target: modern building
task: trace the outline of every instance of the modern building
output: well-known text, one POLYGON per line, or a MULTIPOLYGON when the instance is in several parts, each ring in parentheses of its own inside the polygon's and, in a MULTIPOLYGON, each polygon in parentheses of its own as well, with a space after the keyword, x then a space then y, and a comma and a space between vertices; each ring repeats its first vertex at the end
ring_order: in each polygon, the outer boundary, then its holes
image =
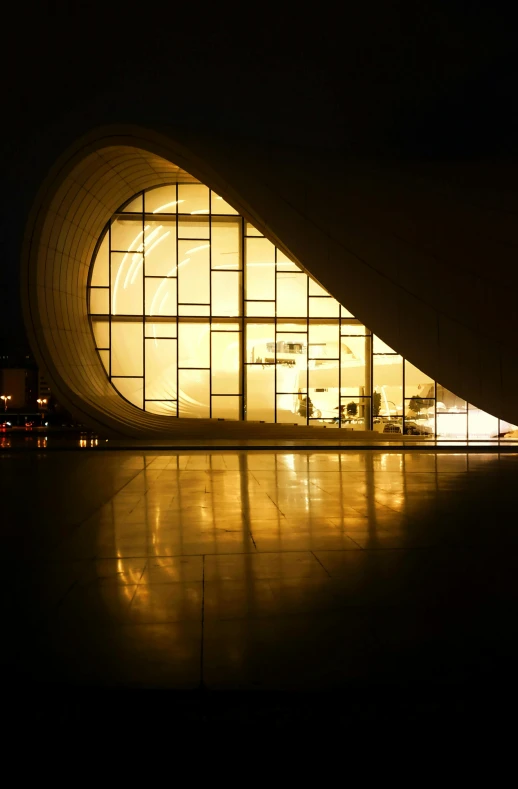
MULTIPOLYGON (((463 184, 441 188, 437 175, 421 167, 396 170, 367 163, 338 161, 259 144, 234 145, 228 140, 125 126, 97 129, 75 142, 56 162, 41 187, 26 226, 22 266, 22 301, 26 328, 33 351, 55 397, 81 422, 107 436, 148 437, 285 437, 321 434, 320 430, 372 431, 460 440, 510 437, 518 424, 516 348, 512 339, 497 332, 512 317, 501 318, 501 284, 489 280, 474 254, 467 271, 464 258, 472 251, 471 223, 478 223, 478 251, 494 233, 506 234, 505 205, 497 211, 486 193, 473 205, 469 173, 465 167, 463 184)), ((442 168, 443 185, 456 174, 442 168)))

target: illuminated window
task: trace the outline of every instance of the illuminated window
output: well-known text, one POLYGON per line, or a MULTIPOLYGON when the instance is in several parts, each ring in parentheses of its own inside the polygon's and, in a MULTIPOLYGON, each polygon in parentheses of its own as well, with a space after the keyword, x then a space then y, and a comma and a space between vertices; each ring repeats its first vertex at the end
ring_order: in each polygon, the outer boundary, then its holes
POLYGON ((94 342, 107 375, 118 393, 136 407, 160 416, 251 420, 380 432, 452 440, 483 440, 517 436, 517 428, 480 411, 441 386, 373 334, 302 269, 216 193, 192 178, 188 181, 150 189, 136 195, 116 212, 100 238, 90 271, 88 305, 94 342))

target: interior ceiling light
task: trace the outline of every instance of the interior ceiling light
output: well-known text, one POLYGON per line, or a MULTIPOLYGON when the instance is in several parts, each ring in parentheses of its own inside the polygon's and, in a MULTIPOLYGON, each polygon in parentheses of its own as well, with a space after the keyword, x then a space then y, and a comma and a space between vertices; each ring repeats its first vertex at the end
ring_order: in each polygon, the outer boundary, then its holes
MULTIPOLYGON (((154 248, 160 243, 168 236, 169 236, 171 231, 167 231, 167 232, 154 241, 154 242, 146 252, 146 257, 148 257, 154 248)), ((135 271, 131 280, 131 284, 133 285, 140 268, 139 264, 135 270, 135 271)), ((143 257, 141 255, 140 265, 143 261, 143 257)))
MULTIPOLYGON (((145 244, 157 235, 164 226, 160 225, 151 232, 147 238, 145 236, 137 251, 133 257, 132 263, 128 271, 124 284, 124 289, 128 288, 128 284, 133 284, 135 276, 132 276, 134 267, 136 266, 135 273, 136 274, 142 264, 143 260, 142 252, 144 251, 145 244)), ((147 232, 145 228, 144 233, 147 232)))
POLYGON ((116 278, 115 282, 113 295, 112 314, 116 316, 116 301, 118 289, 119 281, 123 268, 130 252, 132 247, 136 244, 139 238, 149 229, 149 224, 144 229, 139 232, 133 241, 130 245, 130 251, 126 253, 119 267, 116 278))
POLYGON ((186 255, 188 255, 196 252, 210 247, 210 243, 206 243, 208 244, 201 245, 190 249, 185 252, 186 255))

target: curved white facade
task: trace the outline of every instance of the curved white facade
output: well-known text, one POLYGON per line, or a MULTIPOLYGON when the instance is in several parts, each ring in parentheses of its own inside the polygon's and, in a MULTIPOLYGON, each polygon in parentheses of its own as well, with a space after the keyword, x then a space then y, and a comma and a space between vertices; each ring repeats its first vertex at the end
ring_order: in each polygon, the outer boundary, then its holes
MULTIPOLYGON (((28 223, 22 270, 22 294, 26 324, 32 347, 58 398, 85 423, 106 434, 136 436, 178 436, 180 430, 188 436, 292 436, 293 426, 203 419, 176 419, 139 408, 119 395, 110 381, 92 336, 87 295, 91 263, 100 238, 118 210, 144 190, 202 182, 256 229, 291 262, 311 274, 362 321, 398 351, 407 353, 414 367, 424 370, 427 384, 435 376, 464 399, 465 407, 442 402, 458 423, 468 424, 466 399, 472 400, 478 409, 490 405, 495 416, 515 419, 516 405, 513 393, 514 359, 500 347, 499 375, 484 374, 484 385, 476 384, 479 357, 488 343, 487 335, 467 316, 462 332, 463 344, 454 354, 462 361, 454 370, 445 348, 452 338, 461 336, 443 309, 447 301, 438 293, 437 315, 442 316, 433 330, 433 309, 426 294, 419 311, 412 290, 424 278, 414 275, 410 289, 395 281, 387 261, 401 243, 366 232, 367 209, 363 214, 363 226, 349 224, 358 209, 350 204, 350 186, 355 178, 347 178, 342 167, 336 166, 334 187, 330 172, 319 172, 313 161, 310 175, 297 169, 301 162, 262 155, 243 147, 232 152, 223 142, 190 139, 188 147, 170 139, 168 135, 135 129, 97 132, 80 142, 57 163, 41 190, 28 223), (325 190, 312 200, 306 185, 311 182, 325 190), (363 258, 346 247, 352 244, 364 248, 363 258), (473 341, 479 337, 475 360, 473 341), (377 268, 366 260, 373 255, 377 268)), ((404 416, 411 396, 398 372, 395 377, 401 380, 401 401, 387 395, 391 382, 379 383, 387 416, 404 416)), ((245 385, 239 391, 211 393, 207 411, 217 417, 211 397, 219 395, 241 398, 237 416, 247 416, 245 385)), ((373 357, 372 380, 367 379, 363 398, 371 398, 377 387, 376 372, 389 351, 373 357)), ((123 275, 130 285, 145 275, 137 264, 123 275)), ((179 417, 195 416, 183 408, 178 385, 175 393, 179 417)), ((370 179, 356 175, 355 188, 366 190, 370 179)), ((409 178, 393 188, 396 195, 412 186, 409 178)), ((421 252, 415 251, 413 272, 420 272, 421 252)), ((311 316, 294 316, 307 321, 308 350, 312 343, 309 336, 311 316)), ((350 395, 342 392, 339 380, 338 409, 350 395)), ((254 316, 244 314, 219 316, 243 321, 254 316)), ((183 318, 199 319, 208 316, 174 315, 179 327, 183 318)), ((108 314, 119 310, 108 295, 108 314)), ((378 219, 380 192, 372 216, 378 219)), ((139 250, 113 250, 109 254, 125 254, 139 250)), ((389 366, 407 371, 401 360, 389 366)), ((281 392, 274 388, 275 412, 281 392)), ((273 340, 275 353, 280 352, 277 337, 273 340)), ((400 260, 410 262, 409 249, 400 260)), ((176 242, 193 240, 177 235, 176 242)), ((246 274, 246 259, 239 270, 246 274)))

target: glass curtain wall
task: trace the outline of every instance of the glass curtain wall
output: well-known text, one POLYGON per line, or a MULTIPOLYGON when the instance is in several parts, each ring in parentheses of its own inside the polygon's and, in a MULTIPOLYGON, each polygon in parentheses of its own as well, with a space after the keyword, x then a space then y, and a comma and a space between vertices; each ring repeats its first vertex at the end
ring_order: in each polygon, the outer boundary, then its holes
POLYGON ((503 437, 517 428, 475 409, 434 382, 378 338, 212 190, 200 183, 177 183, 144 191, 125 204, 112 218, 101 239, 92 264, 88 291, 90 319, 97 349, 109 379, 119 394, 140 409, 165 416, 263 421, 404 434, 454 439, 503 437))

